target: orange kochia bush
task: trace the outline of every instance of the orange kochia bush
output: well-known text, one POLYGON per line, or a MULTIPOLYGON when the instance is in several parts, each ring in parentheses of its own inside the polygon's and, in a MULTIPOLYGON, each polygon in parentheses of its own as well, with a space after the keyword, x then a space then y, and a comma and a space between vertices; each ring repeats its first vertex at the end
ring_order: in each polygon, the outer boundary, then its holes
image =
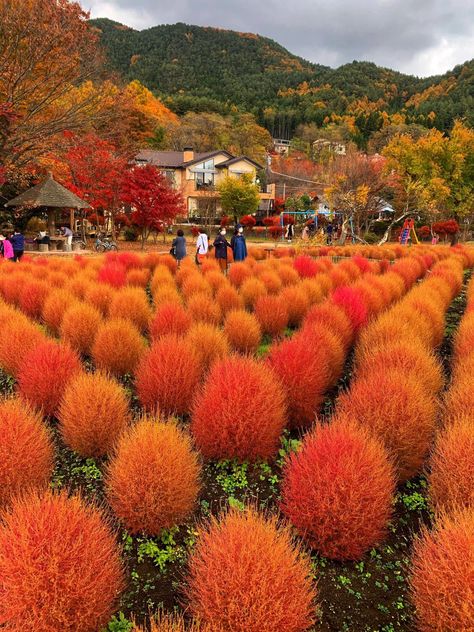
POLYGON ((199 622, 195 621, 188 622, 181 614, 168 614, 160 611, 155 615, 150 618, 147 628, 135 625, 132 629, 132 632, 224 632, 224 629, 217 625, 200 624, 199 622))
POLYGON ((45 340, 35 346, 25 357, 18 375, 18 391, 20 395, 46 415, 52 415, 56 413, 63 393, 69 382, 75 375, 81 371, 81 364, 78 355, 66 345, 57 343, 51 340, 45 340))
POLYGON ((250 314, 244 310, 239 309, 230 311, 225 318, 224 327, 224 331, 230 343, 234 350, 243 353, 252 353, 256 351, 260 343, 262 333, 258 322, 254 315, 250 314))
POLYGON ((27 632, 95 632, 107 624, 117 605, 118 598, 124 586, 124 578, 119 551, 113 533, 99 510, 86 504, 79 496, 69 497, 66 493, 56 494, 49 492, 44 494, 34 493, 15 499, 10 510, 4 514, 0 530, 0 624, 6 624, 6 629, 27 632))
POLYGON ((47 486, 54 467, 54 452, 51 438, 49 432, 40 415, 32 410, 21 401, 16 399, 0 400, 0 507, 8 503, 15 494, 30 487, 37 487, 42 488, 47 486))
POLYGON ((440 516, 435 523, 433 531, 424 530, 421 537, 415 543, 412 564, 411 588, 413 601, 416 609, 418 628, 421 632, 467 632, 473 630, 474 614, 474 587, 473 583, 474 555, 474 508, 470 507, 440 516))
POLYGON ((266 519, 251 508, 244 511, 231 511, 219 519, 212 518, 209 526, 201 528, 197 545, 191 555, 186 592, 191 612, 197 617, 212 626, 235 632, 276 632, 302 632, 307 630, 315 623, 315 606, 316 590, 311 580, 311 563, 293 541, 288 527, 278 527, 275 518, 266 519))
POLYGON ((85 457, 96 457, 103 456, 108 453, 119 436, 127 426, 130 420, 127 397, 123 388, 116 381, 99 372, 94 373, 80 373, 71 380, 67 386, 61 401, 58 416, 60 423, 60 431, 64 441, 71 449, 85 457))
POLYGON ((228 357, 215 363, 209 373, 201 392, 195 400, 192 413, 191 430, 198 446, 206 458, 236 458, 244 460, 250 460, 270 458, 276 453, 279 443, 279 437, 285 425, 286 419, 285 397, 282 387, 276 376, 268 366, 249 357, 228 357))
POLYGON ((164 414, 183 414, 189 411, 193 397, 200 381, 201 369, 198 356, 183 338, 171 334, 158 339, 144 356, 139 365, 136 374, 136 385, 138 396, 143 406, 150 411, 160 411, 164 414))
POLYGON ((339 397, 336 411, 338 416, 350 419, 373 432, 380 438, 396 461, 399 479, 404 481, 418 473, 421 469, 428 453, 435 430, 437 406, 432 393, 427 392, 423 383, 414 380, 408 381, 403 370, 388 368, 384 374, 370 374, 354 381, 350 390, 339 397))
POLYGON ((145 341, 136 328, 132 323, 124 319, 110 319, 103 323, 99 328, 95 337, 91 352, 94 361, 97 367, 118 376, 133 373, 146 347, 145 341))
POLYGON ((344 422, 320 426, 304 439, 300 451, 292 454, 285 468, 282 486, 282 509, 304 538, 324 556, 339 559, 359 559, 369 549, 381 542, 385 536, 392 509, 392 502, 395 490, 395 470, 382 443, 366 430, 352 423, 344 422))
POLYGON ((92 306, 85 303, 76 302, 67 309, 64 314, 60 326, 60 331, 61 337, 80 353, 85 354, 89 353, 93 343, 98 328, 102 321, 102 316, 100 312, 92 306))
POLYGON ((192 320, 188 312, 180 303, 172 301, 163 303, 159 305, 154 316, 151 321, 150 328, 150 332, 153 339, 156 339, 163 335, 169 334, 184 335, 190 327, 192 320))
POLYGON ((131 533, 142 532, 151 535, 159 535, 163 529, 172 527, 186 519, 194 508, 200 488, 200 466, 197 454, 193 449, 189 436, 179 429, 172 421, 165 423, 149 419, 143 419, 125 433, 120 439, 108 467, 106 482, 107 498, 116 515, 120 518, 131 533))

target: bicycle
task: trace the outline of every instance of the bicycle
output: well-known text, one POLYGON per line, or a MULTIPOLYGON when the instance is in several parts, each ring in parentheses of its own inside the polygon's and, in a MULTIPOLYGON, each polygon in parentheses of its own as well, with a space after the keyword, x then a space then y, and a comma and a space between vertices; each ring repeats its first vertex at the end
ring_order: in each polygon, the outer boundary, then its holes
POLYGON ((97 252, 114 251, 118 250, 117 244, 113 241, 112 241, 107 237, 101 238, 101 236, 97 235, 95 243, 94 248, 97 252))

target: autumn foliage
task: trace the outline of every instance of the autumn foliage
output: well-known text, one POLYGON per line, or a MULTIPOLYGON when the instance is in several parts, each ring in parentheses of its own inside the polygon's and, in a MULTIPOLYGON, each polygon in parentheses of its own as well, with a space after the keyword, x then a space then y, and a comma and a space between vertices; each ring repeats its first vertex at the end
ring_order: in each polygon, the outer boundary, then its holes
POLYGON ((43 494, 33 493, 16 499, 8 512, 4 513, 0 531, 0 575, 3 579, 0 594, 0 622, 7 625, 7 629, 29 632, 73 632, 79 629, 85 632, 94 632, 107 624, 116 607, 117 601, 124 586, 124 577, 118 548, 113 533, 99 510, 86 504, 79 496, 47 492, 43 494))
POLYGON ((63 392, 72 378, 81 371, 81 364, 77 354, 66 345, 57 343, 49 340, 45 340, 36 345, 25 357, 18 375, 18 391, 21 397, 27 400, 31 405, 40 410, 46 415, 54 415, 58 408, 63 392))
POLYGON ((15 494, 30 488, 46 488, 54 467, 54 454, 52 442, 49 432, 40 415, 32 410, 18 399, 8 399, 0 402, 0 508, 9 503, 15 494))
POLYGON ((474 607, 472 577, 472 571, 474 564, 474 509, 470 507, 440 516, 437 520, 432 531, 424 530, 421 537, 415 543, 412 564, 411 588, 413 601, 416 610, 418 629, 422 632, 471 631, 474 618, 474 607))
POLYGON ((144 340, 138 331, 131 322, 123 319, 110 319, 103 323, 97 331, 91 351, 91 354, 97 368, 107 371, 116 376, 130 374, 134 372, 146 348, 144 340))
POLYGON ((302 632, 309 629, 315 621, 315 606, 316 590, 310 578, 311 570, 309 561, 294 542, 288 529, 277 525, 275 518, 266 519, 251 508, 242 512, 231 511, 219 519, 212 518, 209 526, 201 528, 198 541, 190 559, 186 592, 191 612, 200 619, 212 626, 235 632, 274 632, 279 629, 288 632, 302 632))
POLYGON ((102 315, 96 308, 86 303, 82 303, 76 302, 65 311, 60 324, 60 333, 62 338, 73 348, 78 352, 87 355, 91 350, 97 330, 102 322, 102 315))
POLYGON ((273 456, 278 448, 279 437, 286 423, 286 412, 284 394, 282 387, 274 373, 262 363, 248 357, 229 357, 215 363, 208 375, 201 392, 196 398, 192 412, 191 430, 197 445, 206 458, 235 458, 246 460, 264 459, 273 456))
POLYGON ((244 310, 232 310, 227 315, 224 322, 224 331, 233 349, 242 353, 252 353, 256 351, 260 343, 262 334, 260 326, 258 321, 254 315, 250 314, 244 310))
POLYGON ((159 338, 141 360, 136 372, 136 383, 137 393, 141 403, 148 410, 154 412, 158 410, 164 414, 183 414, 189 410, 201 376, 201 369, 198 356, 183 339, 173 335, 169 335, 159 338))
POLYGON ((71 380, 66 388, 62 398, 58 414, 61 435, 64 441, 72 450, 85 457, 98 457, 106 455, 111 449, 117 439, 127 426, 130 420, 127 397, 122 387, 116 381, 99 372, 94 373, 80 373, 71 380))
POLYGON ((194 508, 200 487, 200 468, 198 456, 193 449, 189 436, 182 431, 171 421, 165 423, 151 419, 142 419, 120 438, 108 467, 106 483, 107 498, 116 515, 121 519, 129 532, 159 535, 163 529, 172 527, 186 519, 194 508))
POLYGON ((282 509, 304 538, 325 557, 340 559, 360 559, 366 551, 381 542, 385 536, 392 511, 392 501, 395 490, 395 470, 383 445, 366 430, 351 423, 339 422, 319 427, 304 439, 300 450, 291 456, 286 466, 282 486, 282 509))
POLYGON ((191 325, 192 319, 188 312, 184 309, 180 303, 174 301, 170 301, 159 305, 151 321, 150 328, 150 332, 153 339, 156 339, 163 335, 169 334, 184 335, 191 325))

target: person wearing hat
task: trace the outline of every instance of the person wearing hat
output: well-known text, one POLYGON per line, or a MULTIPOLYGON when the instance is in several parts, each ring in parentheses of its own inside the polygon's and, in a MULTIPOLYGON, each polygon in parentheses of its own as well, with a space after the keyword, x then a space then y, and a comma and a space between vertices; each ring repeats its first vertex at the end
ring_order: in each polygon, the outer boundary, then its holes
POLYGON ((246 242, 245 238, 243 234, 243 228, 239 223, 231 240, 231 245, 233 253, 234 261, 243 261, 247 256, 247 251, 246 242))
POLYGON ((10 260, 14 260, 14 254, 13 247, 10 241, 2 234, 0 234, 0 253, 5 259, 10 260))

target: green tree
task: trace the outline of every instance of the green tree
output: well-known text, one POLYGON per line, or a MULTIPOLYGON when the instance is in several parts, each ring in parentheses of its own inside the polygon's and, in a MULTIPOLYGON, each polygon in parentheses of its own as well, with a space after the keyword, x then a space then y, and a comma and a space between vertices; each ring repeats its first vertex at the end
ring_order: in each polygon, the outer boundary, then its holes
POLYGON ((235 222, 243 215, 255 213, 258 208, 260 200, 257 186, 253 183, 252 178, 249 174, 244 174, 239 177, 228 176, 216 187, 221 197, 221 205, 224 212, 233 215, 235 222))

